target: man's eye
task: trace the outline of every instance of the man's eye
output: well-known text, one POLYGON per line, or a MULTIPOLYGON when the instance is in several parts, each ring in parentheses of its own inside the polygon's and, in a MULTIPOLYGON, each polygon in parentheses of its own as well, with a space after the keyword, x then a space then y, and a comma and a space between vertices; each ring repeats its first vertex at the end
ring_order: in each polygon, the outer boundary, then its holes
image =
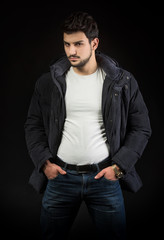
POLYGON ((63 44, 67 47, 69 47, 69 43, 65 43, 63 44))
POLYGON ((80 43, 76 43, 75 46, 81 46, 83 44, 79 42, 80 43))

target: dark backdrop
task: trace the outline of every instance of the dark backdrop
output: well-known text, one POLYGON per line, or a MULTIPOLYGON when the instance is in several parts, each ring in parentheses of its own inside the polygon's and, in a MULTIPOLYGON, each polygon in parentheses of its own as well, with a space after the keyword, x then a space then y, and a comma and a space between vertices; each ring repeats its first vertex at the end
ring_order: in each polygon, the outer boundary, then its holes
MULTIPOLYGON (((42 196, 37 194, 27 182, 33 168, 33 165, 28 155, 24 138, 24 125, 30 100, 37 78, 44 72, 49 70, 49 64, 54 58, 58 58, 63 52, 62 37, 60 34, 60 25, 64 18, 70 13, 75 10, 79 10, 88 11, 97 20, 100 31, 100 45, 99 49, 117 60, 122 67, 133 73, 138 82, 148 108, 153 132, 152 136, 142 158, 138 161, 137 166, 138 171, 143 181, 144 185, 140 191, 136 194, 124 193, 127 216, 127 222, 129 238, 138 237, 155 237, 155 239, 162 235, 163 199, 163 140, 162 136, 163 130, 162 105, 163 95, 163 74, 162 50, 163 44, 162 37, 163 31, 161 6, 150 3, 146 5, 133 1, 130 5, 109 3, 105 6, 94 2, 89 6, 84 7, 82 2, 77 2, 74 4, 64 2, 60 5, 39 5, 39 7, 32 7, 24 5, 25 7, 5 6, 1 8, 1 55, 2 59, 1 66, 1 106, 0 110, 1 114, 1 137, 2 155, 0 167, 0 173, 1 179, 0 184, 1 228, 6 235, 5 239, 12 236, 22 240, 26 237, 32 239, 40 239, 39 218, 41 199, 42 196)), ((72 233, 72 239, 86 236, 93 227, 85 205, 83 204, 75 222, 72 233)))

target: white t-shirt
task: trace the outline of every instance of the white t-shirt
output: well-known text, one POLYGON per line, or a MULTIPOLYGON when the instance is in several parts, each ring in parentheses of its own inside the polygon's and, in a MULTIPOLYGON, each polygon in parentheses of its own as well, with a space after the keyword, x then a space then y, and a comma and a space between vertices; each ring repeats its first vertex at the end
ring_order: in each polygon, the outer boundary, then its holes
POLYGON ((109 156, 109 145, 108 145, 103 122, 102 113, 102 92, 103 84, 105 77, 105 73, 102 69, 98 68, 97 71, 90 75, 80 75, 74 72, 72 66, 66 74, 66 81, 67 87, 65 99, 66 105, 66 118, 64 126, 62 140, 57 153, 58 157, 62 159, 65 162, 71 164, 81 165, 97 163, 101 161, 109 156))

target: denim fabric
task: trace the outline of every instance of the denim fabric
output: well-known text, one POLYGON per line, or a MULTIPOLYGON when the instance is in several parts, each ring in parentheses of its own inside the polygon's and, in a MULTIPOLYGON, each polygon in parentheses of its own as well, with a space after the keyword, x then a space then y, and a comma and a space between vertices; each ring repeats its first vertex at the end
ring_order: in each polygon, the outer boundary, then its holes
POLYGON ((82 201, 85 201, 86 205, 95 225, 95 228, 100 239, 108 236, 108 239, 125 239, 125 235, 126 229, 124 203, 121 188, 118 180, 114 181, 107 180, 105 177, 96 180, 94 177, 99 171, 93 173, 85 174, 78 174, 74 171, 67 170, 67 175, 59 175, 54 179, 48 181, 47 187, 43 197, 42 203, 41 218, 41 226, 43 238, 44 240, 61 239, 68 239, 70 229, 77 214, 82 201))

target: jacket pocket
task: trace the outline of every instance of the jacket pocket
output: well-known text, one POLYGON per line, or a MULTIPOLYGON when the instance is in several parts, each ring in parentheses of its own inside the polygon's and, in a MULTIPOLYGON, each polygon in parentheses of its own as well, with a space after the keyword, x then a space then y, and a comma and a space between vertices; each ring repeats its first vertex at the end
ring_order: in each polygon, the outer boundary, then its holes
POLYGON ((35 192, 42 193, 43 193, 46 187, 47 183, 47 179, 45 175, 41 172, 39 172, 35 169, 34 169, 29 179, 29 184, 33 186, 32 187, 37 191, 35 192))
POLYGON ((124 175, 124 177, 120 179, 120 184, 123 190, 124 190, 135 193, 136 192, 142 187, 142 182, 138 174, 135 169, 136 168, 132 168, 131 171, 130 171, 124 175))

